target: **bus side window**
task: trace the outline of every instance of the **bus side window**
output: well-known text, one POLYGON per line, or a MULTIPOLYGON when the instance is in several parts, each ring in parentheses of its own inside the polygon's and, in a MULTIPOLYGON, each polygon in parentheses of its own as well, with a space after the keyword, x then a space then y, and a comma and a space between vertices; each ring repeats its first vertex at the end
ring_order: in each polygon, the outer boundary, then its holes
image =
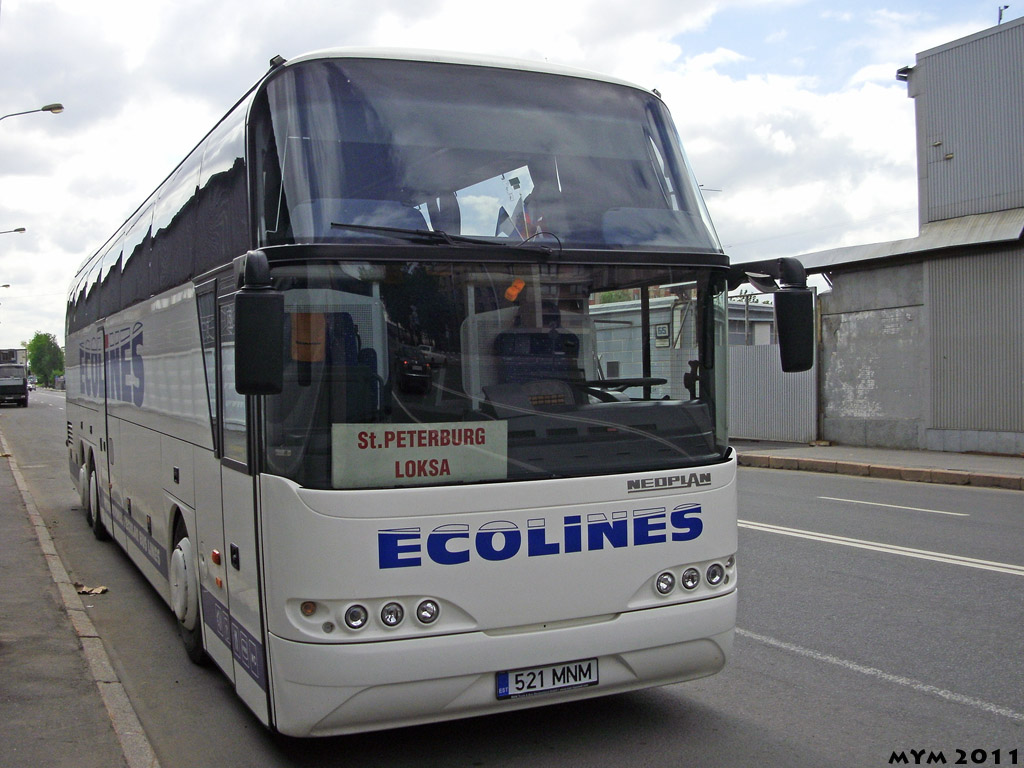
POLYGON ((230 303, 220 304, 220 381, 222 404, 222 417, 221 428, 223 457, 237 461, 243 464, 248 464, 246 400, 244 396, 239 394, 235 387, 235 344, 234 305, 230 303))
POLYGON ((200 338, 202 349, 206 387, 212 430, 212 438, 215 451, 218 450, 219 442, 216 397, 216 326, 214 285, 209 285, 197 293, 197 305, 199 317, 200 338))

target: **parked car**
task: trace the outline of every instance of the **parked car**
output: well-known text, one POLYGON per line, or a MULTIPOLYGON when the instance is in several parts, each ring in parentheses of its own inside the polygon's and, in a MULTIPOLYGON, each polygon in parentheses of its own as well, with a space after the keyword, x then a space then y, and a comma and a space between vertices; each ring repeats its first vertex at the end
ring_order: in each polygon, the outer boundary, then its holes
POLYGON ((446 362, 446 358, 444 354, 436 350, 433 346, 425 344, 421 344, 417 348, 425 360, 433 366, 443 366, 446 362))
POLYGON ((418 349, 409 349, 397 356, 395 362, 397 386, 400 391, 410 393, 426 393, 430 388, 432 376, 432 366, 418 349))

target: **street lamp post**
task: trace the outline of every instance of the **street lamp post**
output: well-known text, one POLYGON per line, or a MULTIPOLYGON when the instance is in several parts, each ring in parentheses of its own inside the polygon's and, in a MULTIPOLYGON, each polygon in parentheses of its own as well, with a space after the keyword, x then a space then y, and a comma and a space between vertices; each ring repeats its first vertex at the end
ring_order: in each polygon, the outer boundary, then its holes
POLYGON ((19 227, 9 230, 0 231, 0 234, 15 233, 24 233, 27 229, 23 227, 19 227))
POLYGON ((64 111, 64 106, 60 103, 52 103, 36 109, 18 112, 0 116, 0 121, 10 117, 41 112, 48 112, 54 114, 58 114, 64 111))

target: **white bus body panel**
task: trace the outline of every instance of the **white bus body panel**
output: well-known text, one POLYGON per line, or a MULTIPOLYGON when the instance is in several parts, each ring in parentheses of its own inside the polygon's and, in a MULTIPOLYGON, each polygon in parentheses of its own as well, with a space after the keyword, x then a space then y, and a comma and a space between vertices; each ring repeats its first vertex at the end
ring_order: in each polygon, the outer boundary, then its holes
POLYGON ((290 642, 271 635, 269 650, 273 665, 287 672, 274 678, 275 704, 279 715, 275 725, 280 732, 295 736, 325 736, 412 725, 572 701, 696 679, 719 672, 731 652, 737 602, 735 590, 717 598, 694 603, 623 614, 602 624, 502 636, 479 632, 409 641, 321 646, 290 642), (581 658, 597 658, 600 672, 600 685, 509 700, 495 699, 495 672, 581 658))
POLYGON ((736 465, 735 460, 697 470, 489 485, 345 492, 305 490, 282 478, 261 477, 263 537, 274 545, 263 548, 270 673, 277 728, 290 735, 326 735, 452 718, 640 688, 704 676, 720 670, 730 649, 736 609, 736 465), (600 683, 596 686, 509 700, 496 698, 495 675, 500 671, 598 658, 600 683), (695 565, 703 572, 712 561, 728 565, 726 583, 659 595, 653 586, 658 574, 695 565), (417 604, 427 597, 442 605, 438 620, 427 627, 413 617, 417 604), (392 600, 404 606, 405 618, 396 629, 381 625, 380 609, 392 600), (355 603, 369 611, 368 626, 354 632, 345 626, 344 611, 355 603), (431 549, 443 559, 461 551, 464 562, 443 565, 431 559, 431 549), (299 609, 302 601, 316 601, 318 611, 307 618, 299 609), (399 549, 380 543, 397 530, 402 537, 399 549), (683 524, 700 519, 699 536, 683 524), (550 499, 574 499, 576 503, 551 506, 550 499), (621 536, 604 537, 614 521, 621 536), (578 517, 580 534, 571 533, 578 517))
MULTIPOLYGON (((212 436, 198 328, 194 289, 189 285, 173 290, 105 318, 101 330, 94 327, 70 337, 67 352, 68 419, 82 443, 81 453, 92 453, 100 481, 101 518, 109 531, 166 601, 169 597, 167 574, 174 516, 178 511, 191 522, 195 500, 195 460, 213 461, 212 436)), ((219 526, 220 506, 213 513, 219 526)))

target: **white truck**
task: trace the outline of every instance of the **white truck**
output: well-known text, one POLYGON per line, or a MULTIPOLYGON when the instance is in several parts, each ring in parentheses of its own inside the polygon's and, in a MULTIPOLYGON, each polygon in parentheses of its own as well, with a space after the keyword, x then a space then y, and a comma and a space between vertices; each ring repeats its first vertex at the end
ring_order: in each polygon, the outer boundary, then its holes
POLYGON ((0 350, 0 403, 16 403, 23 408, 28 406, 28 375, 24 359, 25 350, 21 349, 12 349, 10 350, 0 350))

